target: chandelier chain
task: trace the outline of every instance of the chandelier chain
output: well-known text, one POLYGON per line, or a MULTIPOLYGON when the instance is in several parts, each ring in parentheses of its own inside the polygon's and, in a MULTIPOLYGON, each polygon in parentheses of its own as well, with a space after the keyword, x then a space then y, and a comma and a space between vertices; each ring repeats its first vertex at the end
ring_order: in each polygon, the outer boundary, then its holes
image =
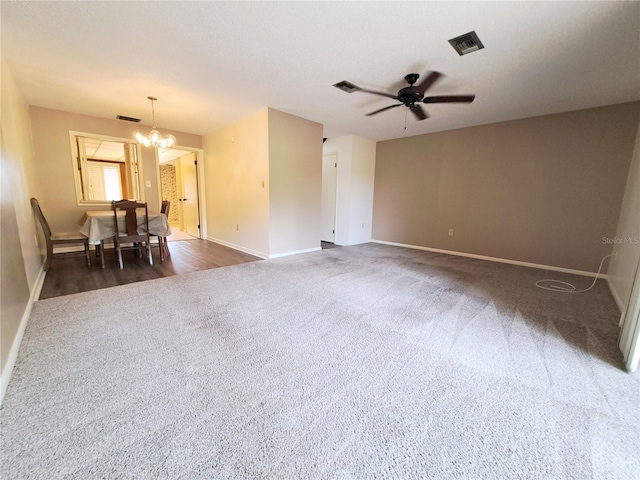
POLYGON ((147 147, 157 147, 165 149, 170 148, 175 144, 175 137, 171 135, 162 136, 156 129, 155 112, 155 107, 154 102, 157 101, 157 97, 148 96, 147 98, 151 101, 153 126, 151 131, 146 136, 136 131, 135 137, 139 143, 147 147))
POLYGON ((156 127, 155 118, 155 114, 154 101, 156 101, 158 99, 154 97, 148 97, 149 100, 151 100, 152 110, 153 128, 155 131, 156 127))

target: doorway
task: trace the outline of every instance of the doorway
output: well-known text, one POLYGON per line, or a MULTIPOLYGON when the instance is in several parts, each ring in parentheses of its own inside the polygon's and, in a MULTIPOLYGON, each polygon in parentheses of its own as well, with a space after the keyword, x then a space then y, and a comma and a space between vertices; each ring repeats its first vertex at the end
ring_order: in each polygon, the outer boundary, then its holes
POLYGON ((335 244, 336 218, 337 184, 337 153, 323 155, 322 170, 321 216, 322 227, 321 228, 321 242, 327 242, 335 244))
POLYGON ((158 151, 161 192, 162 200, 170 201, 169 222, 173 233, 168 239, 169 241, 195 239, 203 238, 201 224, 202 213, 201 194, 198 166, 198 162, 201 152, 175 147, 174 148, 158 151))

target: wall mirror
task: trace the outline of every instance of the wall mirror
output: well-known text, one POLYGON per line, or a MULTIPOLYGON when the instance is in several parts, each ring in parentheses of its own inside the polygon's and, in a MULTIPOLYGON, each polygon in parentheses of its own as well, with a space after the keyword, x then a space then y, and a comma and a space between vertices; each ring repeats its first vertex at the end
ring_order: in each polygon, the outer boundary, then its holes
POLYGON ((143 184, 140 146, 132 140, 71 131, 70 136, 73 169, 75 180, 77 202, 78 206, 104 206, 113 200, 128 199, 144 201, 144 191, 143 184))

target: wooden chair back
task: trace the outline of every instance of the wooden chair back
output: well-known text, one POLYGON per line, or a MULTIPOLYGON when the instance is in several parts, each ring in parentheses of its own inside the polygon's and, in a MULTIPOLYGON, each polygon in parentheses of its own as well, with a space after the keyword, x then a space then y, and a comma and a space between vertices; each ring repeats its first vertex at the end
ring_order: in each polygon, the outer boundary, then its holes
POLYGON ((52 232, 46 219, 42 211, 38 201, 36 198, 31 198, 31 203, 34 213, 40 224, 43 231, 44 236, 47 243, 51 242, 51 238, 52 232))
POLYGON ((148 212, 147 203, 143 203, 130 200, 112 201, 112 206, 114 217, 114 225, 116 234, 114 236, 114 244, 118 257, 120 268, 123 268, 122 256, 121 252, 123 243, 133 243, 136 250, 140 251, 140 247, 144 247, 147 252, 149 264, 152 264, 148 218, 148 212), (143 233, 139 232, 137 213, 138 209, 144 210, 144 221, 142 227, 143 233), (121 230, 118 220, 119 216, 118 211, 125 211, 125 229, 121 230))
MULTIPOLYGON (((160 249, 161 257, 161 261, 164 261, 164 256, 170 257, 170 252, 168 246, 168 242, 167 237, 159 237, 159 241, 158 241, 160 249)), ((167 218, 167 222, 169 221, 170 205, 170 201, 166 200, 162 200, 161 211, 167 218)))
POLYGON ((161 213, 165 214, 167 218, 169 218, 170 206, 170 202, 167 200, 163 200, 162 202, 161 209, 161 213))
MULTIPOLYGON (((46 256, 43 265, 43 270, 48 272, 54 253, 54 245, 83 245, 87 266, 91 267, 88 238, 83 235, 79 232, 53 232, 48 223, 36 198, 31 198, 30 201, 33 211, 41 227, 46 244, 46 256)), ((63 253, 56 253, 57 256, 63 253)), ((71 256, 75 253, 69 253, 71 256)))
POLYGON ((148 211, 147 204, 129 200, 122 200, 118 201, 113 201, 112 204, 114 215, 115 228, 121 241, 127 242, 134 241, 145 241, 145 238, 148 238, 148 211), (144 233, 139 233, 138 228, 137 213, 137 209, 144 209, 144 233), (121 230, 118 224, 118 211, 125 211, 125 231, 121 230), (129 237, 138 237, 133 240, 124 240, 129 237))

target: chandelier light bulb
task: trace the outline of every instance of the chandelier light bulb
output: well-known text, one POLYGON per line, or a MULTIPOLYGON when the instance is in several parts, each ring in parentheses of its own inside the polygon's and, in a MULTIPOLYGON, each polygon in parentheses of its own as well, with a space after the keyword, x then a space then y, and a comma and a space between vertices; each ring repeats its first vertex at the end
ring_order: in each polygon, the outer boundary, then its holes
POLYGON ((149 133, 149 137, 153 145, 156 145, 162 140, 162 136, 159 131, 155 130, 151 130, 149 133))
POLYGON ((170 148, 174 145, 175 141, 175 137, 172 135, 167 135, 167 136, 161 139, 159 146, 163 149, 170 148))

